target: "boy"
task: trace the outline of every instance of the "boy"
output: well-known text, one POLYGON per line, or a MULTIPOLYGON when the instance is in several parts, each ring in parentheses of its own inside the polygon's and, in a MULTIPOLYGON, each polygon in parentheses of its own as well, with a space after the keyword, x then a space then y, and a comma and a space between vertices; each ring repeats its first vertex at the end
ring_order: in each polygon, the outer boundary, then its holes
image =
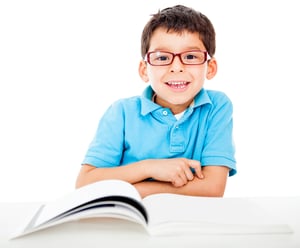
POLYGON ((149 84, 142 95, 120 100, 111 105, 101 119, 95 136, 89 147, 77 179, 76 188, 99 180, 110 179, 122 179, 134 185, 142 197, 156 193, 173 193, 198 196, 211 196, 220 197, 224 195, 227 177, 236 174, 235 150, 232 139, 232 103, 225 94, 217 91, 205 90, 203 86, 205 79, 212 79, 217 71, 217 62, 213 56, 215 52, 215 31, 209 19, 199 12, 181 5, 164 9, 153 15, 144 28, 141 39, 141 49, 142 59, 139 65, 139 73, 142 80, 149 84))

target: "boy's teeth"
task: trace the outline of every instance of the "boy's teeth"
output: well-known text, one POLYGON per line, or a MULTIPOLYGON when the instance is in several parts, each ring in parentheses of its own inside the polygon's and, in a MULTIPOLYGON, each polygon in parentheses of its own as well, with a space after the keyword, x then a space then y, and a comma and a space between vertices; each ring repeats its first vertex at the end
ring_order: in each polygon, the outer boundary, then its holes
POLYGON ((168 82, 169 85, 182 85, 186 84, 186 82, 168 82))
POLYGON ((167 84, 172 87, 175 88, 179 88, 177 89, 181 88, 184 88, 187 84, 187 82, 168 82, 167 84))

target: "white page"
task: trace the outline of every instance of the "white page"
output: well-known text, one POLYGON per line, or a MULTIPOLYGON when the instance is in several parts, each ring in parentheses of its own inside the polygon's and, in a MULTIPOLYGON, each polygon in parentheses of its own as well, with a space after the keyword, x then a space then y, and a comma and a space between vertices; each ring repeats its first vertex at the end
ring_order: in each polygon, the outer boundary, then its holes
POLYGON ((97 198, 115 195, 120 196, 124 196, 129 197, 137 201, 141 202, 141 198, 139 194, 136 190, 134 186, 130 184, 120 180, 104 180, 82 187, 59 199, 55 201, 47 203, 40 214, 35 223, 34 226, 37 226, 68 210, 87 202, 97 198))
POLYGON ((253 202, 248 199, 242 198, 222 198, 185 196, 173 194, 157 194, 145 198, 143 201, 147 209, 149 216, 149 229, 150 233, 158 235, 159 234, 202 233, 250 233, 288 233, 292 232, 290 227, 273 216, 268 215, 265 210, 261 208, 253 202))
MULTIPOLYGON (((143 218, 139 212, 135 209, 125 204, 124 205, 120 204, 115 207, 109 207, 93 208, 82 211, 69 215, 63 217, 36 227, 27 226, 30 220, 26 223, 26 226, 21 226, 10 235, 10 239, 12 239, 26 235, 36 231, 51 227, 52 226, 58 225, 63 223, 81 219, 98 218, 115 218, 127 220, 133 222, 140 224, 147 232, 147 224, 143 220, 143 218)), ((35 212, 38 211, 38 208, 35 208, 35 212)), ((34 214, 31 215, 34 216, 34 214)))

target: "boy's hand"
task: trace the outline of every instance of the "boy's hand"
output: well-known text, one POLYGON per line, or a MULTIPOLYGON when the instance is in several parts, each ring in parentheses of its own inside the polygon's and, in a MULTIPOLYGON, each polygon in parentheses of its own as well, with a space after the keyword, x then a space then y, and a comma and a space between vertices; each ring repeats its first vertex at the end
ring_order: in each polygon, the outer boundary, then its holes
POLYGON ((199 161, 183 158, 174 158, 172 159, 167 159, 151 160, 151 165, 147 165, 147 170, 151 178, 160 181, 170 182, 176 187, 180 187, 186 184, 190 181, 194 179, 194 175, 191 170, 193 167, 195 174, 198 178, 203 179, 204 177, 201 170, 201 165, 199 161))

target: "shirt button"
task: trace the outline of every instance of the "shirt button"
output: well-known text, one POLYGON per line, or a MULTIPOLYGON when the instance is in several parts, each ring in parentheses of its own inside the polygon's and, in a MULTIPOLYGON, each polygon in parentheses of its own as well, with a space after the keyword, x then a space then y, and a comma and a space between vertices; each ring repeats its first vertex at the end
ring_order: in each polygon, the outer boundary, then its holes
POLYGON ((169 115, 167 114, 169 113, 165 110, 161 113, 165 116, 169 115))

